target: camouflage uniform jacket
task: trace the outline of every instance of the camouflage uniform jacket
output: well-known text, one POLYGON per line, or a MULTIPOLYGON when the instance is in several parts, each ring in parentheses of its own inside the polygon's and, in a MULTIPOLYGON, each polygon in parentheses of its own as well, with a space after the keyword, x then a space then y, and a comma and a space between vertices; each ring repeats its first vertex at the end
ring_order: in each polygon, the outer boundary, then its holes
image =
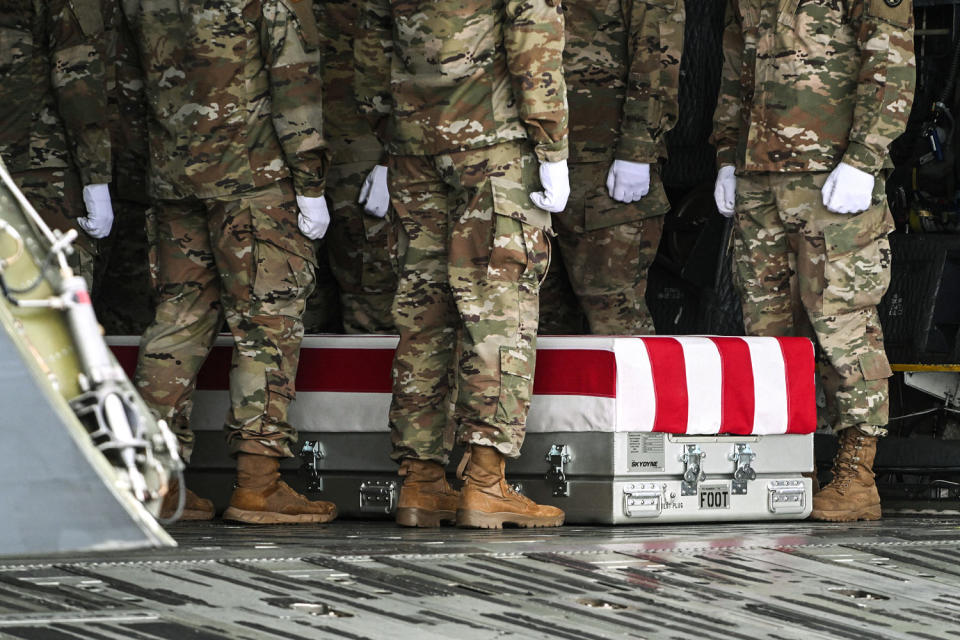
POLYGON ((297 195, 323 196, 327 149, 322 134, 322 85, 318 31, 310 2, 279 0, 124 0, 125 11, 139 45, 148 101, 151 157, 150 184, 152 196, 163 199, 204 198, 243 193, 292 177, 297 195))
POLYGON ((677 123, 679 72, 684 32, 684 7, 682 0, 564 0, 566 43, 564 51, 564 67, 570 113, 570 155, 573 162, 608 162, 613 158, 635 162, 654 163, 667 155, 665 135, 677 123))
POLYGON ((367 119, 361 114, 354 98, 354 40, 360 33, 360 0, 325 0, 321 2, 315 0, 314 4, 320 31, 323 63, 324 134, 329 143, 333 164, 382 161, 383 150, 367 119))
POLYGON ((830 171, 841 161, 874 174, 889 163, 887 146, 904 131, 912 104, 915 75, 912 9, 910 0, 729 0, 723 43, 724 63, 713 137, 720 165, 735 164, 740 172, 779 172, 830 171))
POLYGON ((362 110, 369 115, 391 155, 433 155, 492 146, 507 141, 530 138, 540 161, 557 161, 567 158, 568 115, 562 67, 563 19, 558 0, 436 0, 428 3, 403 0, 364 0, 361 37, 354 43, 357 60, 356 93, 362 110))
POLYGON ((84 184, 109 183, 111 179, 110 140, 107 125, 107 102, 103 63, 94 45, 102 35, 103 27, 99 0, 0 0, 0 152, 11 172, 16 173, 33 169, 76 167, 84 184))

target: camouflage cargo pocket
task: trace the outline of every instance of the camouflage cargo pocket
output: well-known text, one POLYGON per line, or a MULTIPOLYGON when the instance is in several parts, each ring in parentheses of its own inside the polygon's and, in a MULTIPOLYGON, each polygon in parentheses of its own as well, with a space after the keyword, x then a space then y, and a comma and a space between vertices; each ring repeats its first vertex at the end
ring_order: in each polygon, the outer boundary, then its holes
POLYGON ((251 301, 253 315, 280 315, 298 318, 302 318, 306 301, 313 291, 315 282, 314 265, 300 256, 290 253, 271 243, 256 241, 253 248, 253 270, 251 286, 251 301))
POLYGON ((529 408, 533 384, 534 360, 534 352, 531 348, 528 354, 524 354, 522 349, 509 346, 500 346, 500 389, 495 417, 496 421, 502 424, 523 424, 529 408))
POLYGON ((877 305, 888 288, 890 281, 890 244, 885 232, 879 236, 860 240, 860 235, 855 232, 856 218, 846 223, 830 225, 824 229, 826 260, 824 268, 823 315, 831 316, 877 305))

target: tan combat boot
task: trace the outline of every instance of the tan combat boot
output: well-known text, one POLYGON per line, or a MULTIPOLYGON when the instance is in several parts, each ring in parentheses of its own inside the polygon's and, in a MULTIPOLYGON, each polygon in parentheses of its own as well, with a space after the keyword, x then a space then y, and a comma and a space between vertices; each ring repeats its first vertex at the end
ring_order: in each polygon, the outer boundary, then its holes
POLYGON ((505 457, 493 447, 471 445, 462 462, 458 474, 465 479, 456 520, 457 526, 475 528, 501 528, 507 523, 523 527, 556 527, 563 524, 564 512, 558 508, 538 504, 513 490, 507 483, 504 476, 505 457))
POLYGON ((237 458, 237 487, 232 494, 229 507, 223 514, 223 519, 258 524, 303 523, 324 523, 332 521, 337 515, 335 504, 322 501, 311 501, 295 491, 280 479, 279 458, 245 453, 238 453, 237 458))
MULTIPOLYGON (((215 512, 214 506, 211 500, 200 498, 191 490, 186 489, 185 500, 183 510, 177 521, 207 521, 213 519, 215 512)), ((158 518, 162 520, 169 520, 174 514, 178 505, 180 490, 180 482, 175 479, 170 484, 168 493, 163 498, 158 518)))
POLYGON ((399 471, 399 475, 405 477, 400 492, 396 517, 397 524, 409 527, 439 527, 443 523, 454 524, 460 496, 458 492, 451 488, 446 479, 443 466, 436 462, 409 458, 404 458, 399 471))
POLYGON ((839 522, 863 520, 879 520, 881 516, 881 504, 872 469, 878 440, 877 436, 868 436, 854 426, 842 431, 839 436, 839 449, 833 463, 833 479, 813 499, 812 519, 839 522))

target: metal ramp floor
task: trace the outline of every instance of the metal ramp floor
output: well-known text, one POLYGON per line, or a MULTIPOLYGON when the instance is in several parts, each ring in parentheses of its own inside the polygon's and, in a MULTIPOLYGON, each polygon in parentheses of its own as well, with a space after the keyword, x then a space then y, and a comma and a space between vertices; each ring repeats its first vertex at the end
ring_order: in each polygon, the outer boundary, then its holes
POLYGON ((170 526, 179 548, 37 559, 0 559, 0 638, 28 640, 311 640, 331 638, 503 639, 554 638, 577 640, 620 638, 731 640, 792 639, 960 639, 960 515, 922 515, 846 525, 807 522, 636 527, 567 527, 557 530, 401 530, 389 523, 339 521, 327 526, 255 527, 215 522, 170 526))

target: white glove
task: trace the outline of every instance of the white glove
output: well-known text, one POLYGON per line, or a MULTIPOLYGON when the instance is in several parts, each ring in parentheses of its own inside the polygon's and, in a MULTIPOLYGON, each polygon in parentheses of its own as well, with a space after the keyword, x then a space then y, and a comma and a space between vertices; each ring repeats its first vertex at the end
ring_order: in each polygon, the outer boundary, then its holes
POLYGON ((102 239, 110 234, 114 218, 108 184, 91 184, 83 187, 83 199, 88 216, 78 218, 77 223, 87 234, 96 239, 102 239))
POLYGON ((875 180, 873 175, 856 168, 841 161, 831 173, 826 180, 822 189, 822 200, 825 207, 832 212, 841 214, 856 213, 866 210, 870 207, 875 180))
POLYGON ((715 183, 714 196, 717 208, 721 215, 728 218, 734 214, 736 186, 737 180, 735 174, 735 167, 732 165, 726 165, 720 168, 715 183))
POLYGON ((539 175, 544 191, 531 193, 530 198, 537 207, 552 213, 559 213, 565 209, 570 193, 569 177, 566 159, 558 162, 544 162, 539 165, 539 175))
POLYGON ((299 210, 298 221, 299 230, 308 238, 314 240, 322 238, 326 232, 330 222, 330 217, 327 203, 324 197, 310 197, 297 195, 296 199, 299 210))
POLYGON ((629 203, 638 201, 649 192, 650 184, 650 165, 646 163, 641 163, 619 160, 614 160, 608 172, 606 184, 610 197, 620 202, 629 203))
POLYGON ((367 214, 380 218, 385 217, 390 205, 390 199, 387 178, 389 169, 385 165, 376 165, 365 178, 359 197, 358 202, 364 205, 364 210, 367 214))

